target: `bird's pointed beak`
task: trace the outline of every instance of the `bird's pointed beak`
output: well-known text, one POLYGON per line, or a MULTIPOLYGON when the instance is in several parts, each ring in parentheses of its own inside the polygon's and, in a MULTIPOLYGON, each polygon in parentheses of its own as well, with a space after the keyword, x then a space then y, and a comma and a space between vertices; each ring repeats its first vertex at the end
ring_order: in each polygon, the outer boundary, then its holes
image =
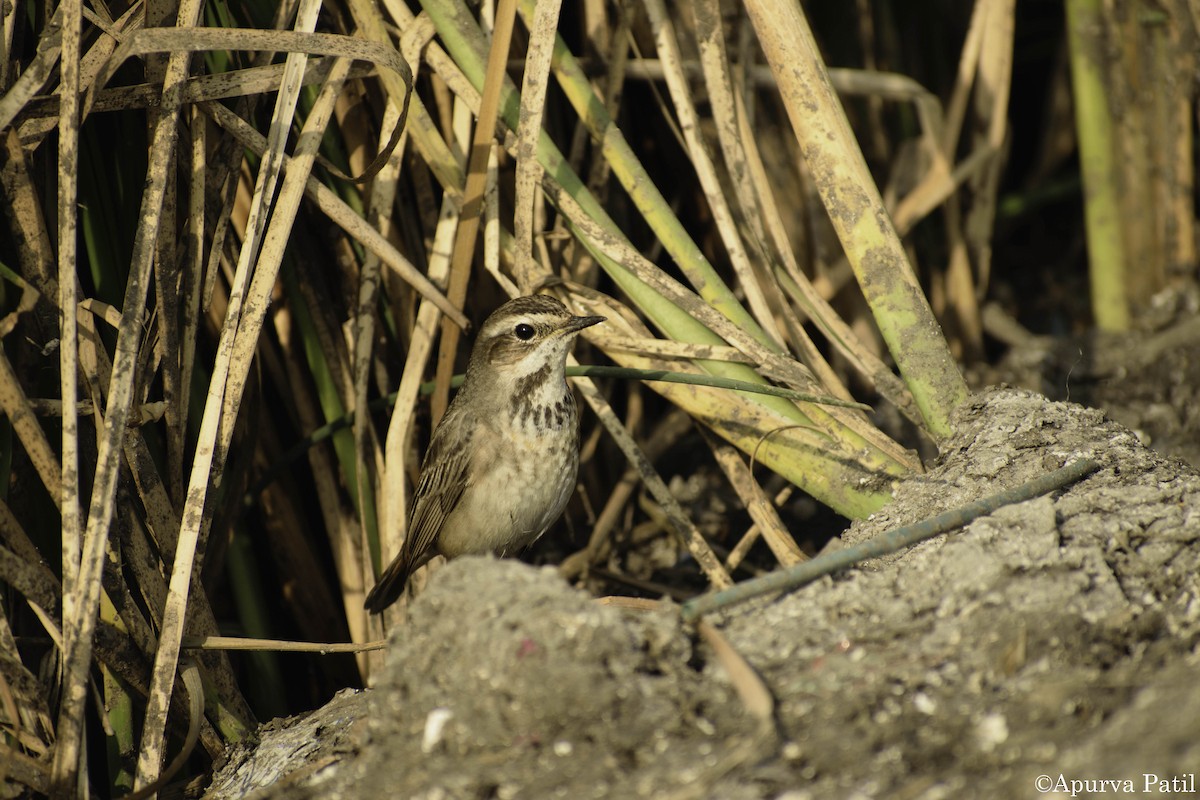
POLYGON ((561 335, 566 335, 576 333, 586 328, 597 324, 606 320, 606 317, 600 316, 574 316, 566 322, 560 330, 561 335))

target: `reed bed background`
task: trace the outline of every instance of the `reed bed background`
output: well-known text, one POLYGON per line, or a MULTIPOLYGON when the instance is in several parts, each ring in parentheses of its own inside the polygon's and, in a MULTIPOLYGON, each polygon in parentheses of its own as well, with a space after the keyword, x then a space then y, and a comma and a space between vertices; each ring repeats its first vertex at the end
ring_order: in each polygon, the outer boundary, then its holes
POLYGON ((827 533, 804 529, 813 500, 844 518, 867 515, 887 502, 890 480, 919 470, 967 393, 958 365, 989 357, 988 319, 1019 320, 1044 332, 1079 324, 1128 329, 1161 288, 1194 279, 1194 21, 1192 5, 994 0, 797 4, 788 0, 545 3, 442 0, 80 3, 13 2, 3 8, 0 187, 6 226, 0 245, 0 608, 0 781, 64 797, 85 786, 104 796, 196 778, 261 720, 314 708, 339 688, 367 682, 382 624, 362 611, 364 592, 402 539, 405 505, 428 433, 444 408, 468 341, 460 332, 510 295, 548 289, 582 312, 608 316, 576 350, 580 362, 683 375, 683 384, 578 370, 576 384, 587 403, 580 489, 554 542, 532 554, 594 592, 684 596, 806 558, 827 533), (288 640, 343 655, 311 655, 247 639, 288 640), (754 384, 735 392, 710 379, 754 384))

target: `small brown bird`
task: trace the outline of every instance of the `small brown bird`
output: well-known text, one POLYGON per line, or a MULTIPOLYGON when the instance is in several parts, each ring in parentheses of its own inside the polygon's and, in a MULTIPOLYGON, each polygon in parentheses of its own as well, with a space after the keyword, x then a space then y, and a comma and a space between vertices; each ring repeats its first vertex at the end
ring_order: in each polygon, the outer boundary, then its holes
POLYGON ((512 299, 490 315, 481 328, 471 354, 464 381, 433 434, 422 468, 402 548, 367 596, 364 607, 377 614, 399 598, 411 573, 439 553, 449 558, 467 554, 510 555, 533 543, 562 513, 575 483, 579 456, 578 417, 574 397, 565 380, 565 359, 578 332, 605 319, 599 316, 573 316, 559 300, 541 295, 512 299))

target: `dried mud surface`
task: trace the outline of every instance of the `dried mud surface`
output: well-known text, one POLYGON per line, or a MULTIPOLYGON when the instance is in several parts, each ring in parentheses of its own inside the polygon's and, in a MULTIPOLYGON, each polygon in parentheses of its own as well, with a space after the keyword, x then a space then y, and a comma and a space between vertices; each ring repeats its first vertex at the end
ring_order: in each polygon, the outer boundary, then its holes
POLYGON ((310 716, 266 725, 259 745, 232 754, 207 796, 480 798, 539 797, 767 798, 884 797, 927 798, 1056 796, 1044 788, 1088 791, 1070 781, 1127 780, 1141 793, 1148 773, 1169 781, 1200 773, 1200 479, 1188 463, 1148 450, 1134 433, 1096 411, 1022 391, 1004 390, 979 394, 960 411, 956 435, 927 473, 898 485, 894 504, 848 531, 842 541, 852 543, 1019 484, 1085 455, 1101 461, 1102 470, 1060 492, 1002 510, 967 527, 780 597, 771 597, 718 614, 713 620, 764 681, 776 701, 775 723, 767 734, 747 711, 712 652, 668 609, 648 614, 600 606, 549 571, 485 558, 448 563, 411 607, 409 624, 394 631, 385 666, 374 690, 344 694, 310 716))

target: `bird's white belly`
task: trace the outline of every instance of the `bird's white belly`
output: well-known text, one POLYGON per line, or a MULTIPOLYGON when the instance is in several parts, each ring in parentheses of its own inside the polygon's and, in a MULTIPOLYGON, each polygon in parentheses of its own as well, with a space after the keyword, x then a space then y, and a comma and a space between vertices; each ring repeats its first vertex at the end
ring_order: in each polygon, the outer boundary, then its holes
POLYGON ((503 456, 492 459, 489 465, 476 471, 458 506, 446 520, 438 541, 438 549, 448 557, 470 554, 494 553, 501 556, 514 554, 533 543, 561 514, 575 485, 578 463, 577 442, 568 444, 555 437, 552 445, 544 437, 512 434, 503 456))

